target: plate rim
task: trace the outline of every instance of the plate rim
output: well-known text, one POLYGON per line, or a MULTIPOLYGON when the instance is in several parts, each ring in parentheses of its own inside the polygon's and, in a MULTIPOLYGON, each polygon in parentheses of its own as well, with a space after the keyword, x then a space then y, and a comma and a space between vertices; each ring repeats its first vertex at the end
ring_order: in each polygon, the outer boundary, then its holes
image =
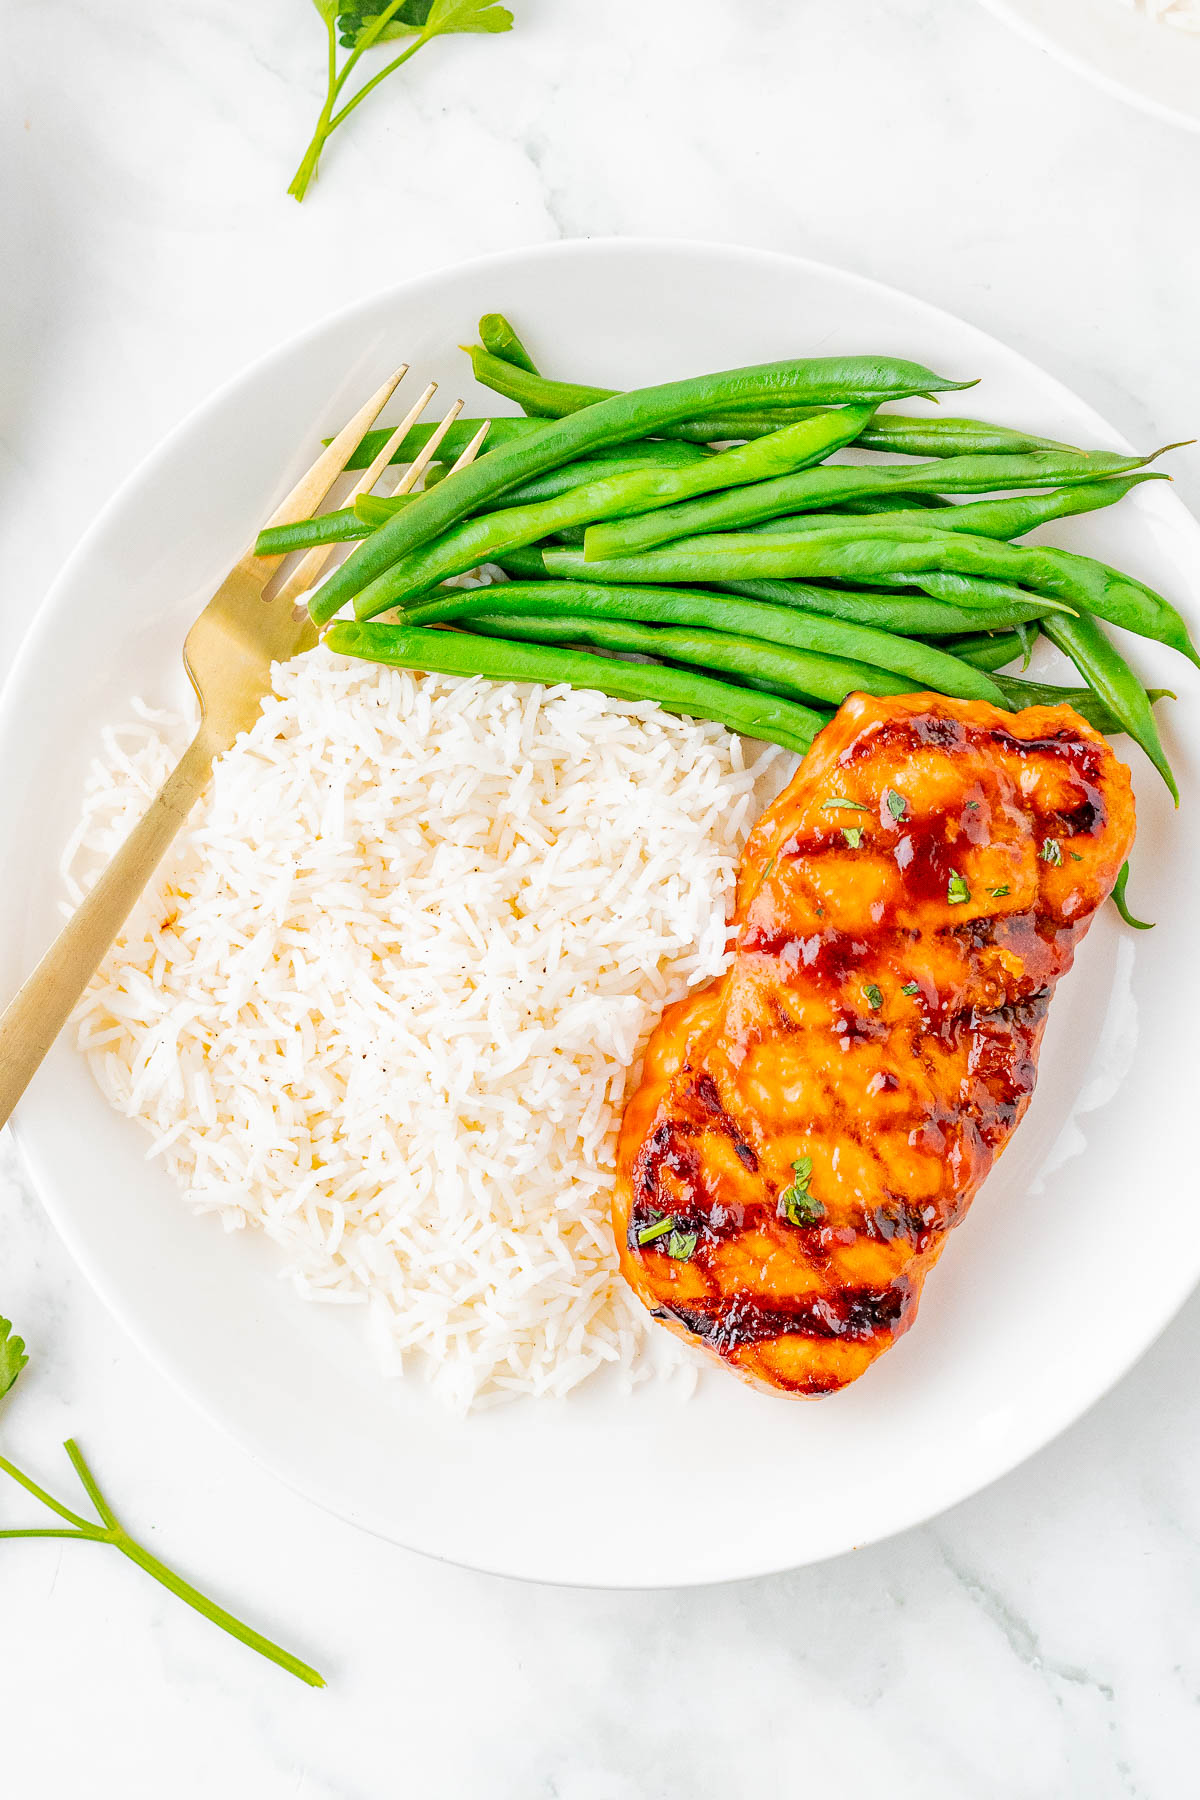
MULTIPOLYGON (((762 1558, 724 1574, 700 1573, 620 1582, 551 1576, 403 1542, 367 1509, 353 1512, 318 1485, 307 1484, 192 1385, 185 1371, 111 1289, 106 1274, 76 1242, 69 1210, 59 1206, 55 1185, 22 1127, 19 1107, 12 1123, 13 1139, 36 1196, 73 1261, 112 1317, 158 1372, 211 1424, 293 1493, 377 1538, 438 1562, 538 1584, 605 1591, 652 1591, 712 1586, 815 1566, 890 1539, 946 1514, 1022 1466, 1081 1421, 1125 1379, 1172 1323, 1200 1282, 1200 1265, 1184 1277, 1151 1327, 1133 1335, 1126 1352, 1084 1406, 1068 1400, 1066 1414, 1039 1428, 1014 1460, 1008 1447, 981 1459, 965 1483, 931 1508, 923 1498, 845 1548, 808 1557, 762 1558)), ((579 256, 602 258, 614 251, 665 255, 694 253, 804 271, 900 302, 1000 350, 1009 361, 1035 376, 1048 392, 1064 397, 1113 445, 1129 449, 1129 440, 1063 380, 980 326, 907 290, 834 264, 781 251, 706 239, 619 235, 599 238, 566 238, 446 263, 399 282, 389 282, 343 306, 330 309, 309 325, 244 364, 195 405, 139 459, 100 508, 51 581, 0 686, 0 730, 13 697, 36 668, 68 588, 129 493, 193 427, 255 373, 292 358, 329 329, 392 299, 459 275, 471 275, 517 262, 579 256)), ((1200 526, 1176 492, 1160 487, 1159 495, 1185 536, 1191 535, 1200 566, 1200 526)))
POLYGON ((1011 0, 981 0, 981 4, 997 19, 1039 50, 1052 57, 1076 76, 1124 103, 1160 121, 1191 132, 1200 132, 1200 104, 1194 113, 1183 110, 1119 79, 1060 41, 1054 34, 1016 9, 1011 0))

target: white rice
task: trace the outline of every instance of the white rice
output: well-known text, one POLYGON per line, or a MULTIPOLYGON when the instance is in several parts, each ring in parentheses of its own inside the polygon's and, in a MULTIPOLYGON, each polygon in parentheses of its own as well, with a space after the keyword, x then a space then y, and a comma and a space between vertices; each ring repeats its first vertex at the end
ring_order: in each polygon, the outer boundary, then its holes
POLYGON ((1140 13, 1155 21, 1172 25, 1189 32, 1200 33, 1200 0, 1121 0, 1125 7, 1140 13))
MULTIPOLYGON (((635 1377, 678 1360, 619 1283, 607 1215, 619 1116, 643 1046, 664 1004, 722 969, 737 854, 761 801, 755 786, 780 753, 762 749, 748 765, 741 741, 720 727, 586 692, 407 674, 335 658, 321 649, 276 671, 276 690, 257 725, 218 765, 212 786, 151 894, 104 965, 78 1015, 78 1040, 109 1100, 151 1133, 151 1146, 194 1206, 269 1235, 299 1292, 311 1299, 364 1305, 387 1367, 422 1359, 440 1393, 457 1407, 519 1393, 563 1395, 604 1364, 635 1377)), ((73 901, 143 808, 181 746, 182 723, 143 711, 142 722, 109 733, 88 781, 84 816, 64 864, 73 901)))

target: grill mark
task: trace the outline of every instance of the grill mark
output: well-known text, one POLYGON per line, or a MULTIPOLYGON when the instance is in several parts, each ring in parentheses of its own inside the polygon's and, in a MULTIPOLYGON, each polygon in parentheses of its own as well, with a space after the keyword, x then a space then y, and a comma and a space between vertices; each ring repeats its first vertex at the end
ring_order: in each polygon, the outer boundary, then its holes
POLYGON ((692 1086, 692 1094, 700 1106, 710 1115, 707 1124, 729 1138, 737 1155, 749 1172, 758 1173, 759 1161, 756 1151, 745 1140, 736 1122, 723 1105, 716 1082, 710 1073, 705 1071, 698 1075, 692 1086))
POLYGON ((845 1288, 834 1294, 803 1296, 784 1301, 764 1299, 750 1292, 667 1309, 679 1323, 720 1355, 728 1357, 738 1350, 788 1336, 839 1342, 868 1342, 899 1325, 913 1302, 912 1282, 905 1276, 899 1276, 885 1288, 845 1288))
POLYGON ((840 756, 839 765, 844 767, 881 757, 894 766, 918 749, 938 748, 953 755, 974 748, 994 747, 1021 761, 1043 757, 1068 764, 1090 784, 1099 785, 1108 754, 1106 746, 1079 736, 1071 726, 1065 724, 1060 730, 1025 739, 1002 727, 964 726, 960 721, 928 714, 910 718, 892 718, 867 728, 840 756))

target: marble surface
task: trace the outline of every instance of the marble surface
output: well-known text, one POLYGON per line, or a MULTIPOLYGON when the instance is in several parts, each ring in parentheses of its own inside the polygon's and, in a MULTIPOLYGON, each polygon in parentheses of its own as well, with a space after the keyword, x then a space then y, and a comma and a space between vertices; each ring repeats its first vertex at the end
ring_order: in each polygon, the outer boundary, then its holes
MULTIPOLYGON (((318 102, 321 28, 302 0, 42 1, 8 10, 0 72, 0 555, 0 670, 59 562, 125 472, 194 403, 263 350, 359 293, 474 253, 571 235, 682 234, 795 250, 899 284, 994 330, 1069 382, 1141 443, 1183 435, 1200 421, 1200 244, 1193 230, 1200 143, 1093 91, 964 0, 517 0, 519 32, 435 46, 357 116, 302 210, 283 194, 318 102)), ((0 1736, 5 1790, 25 1800, 73 1795, 274 1800, 670 1800, 815 1792, 921 1800, 1172 1800, 1195 1789, 1200 1690, 1200 1299, 1195 1299, 1121 1387, 1053 1447, 986 1493, 904 1538, 793 1576, 685 1594, 598 1594, 523 1586, 435 1565, 357 1534, 275 1484, 176 1397, 100 1307, 54 1238, 6 1145, 0 1152, 0 1308, 19 1321, 37 1358, 3 1421, 4 1448, 68 1492, 59 1440, 77 1434, 135 1529, 327 1672, 330 1688, 314 1695, 214 1632, 109 1552, 50 1543, 0 1545, 0 1736)), ((1179 458, 1179 491, 1200 506, 1200 456, 1179 458)), ((32 1511, 1 1494, 4 1524, 32 1511)), ((1145 1193, 1130 1208, 1153 1223, 1154 1196, 1145 1193)))

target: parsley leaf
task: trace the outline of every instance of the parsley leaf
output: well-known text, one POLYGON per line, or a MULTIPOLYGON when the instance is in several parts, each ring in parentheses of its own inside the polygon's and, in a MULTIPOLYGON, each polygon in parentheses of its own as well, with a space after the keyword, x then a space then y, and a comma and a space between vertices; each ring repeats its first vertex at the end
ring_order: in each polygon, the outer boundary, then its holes
POLYGON ((1061 866, 1063 859, 1061 846, 1056 839, 1046 838, 1043 842, 1039 854, 1042 861, 1054 866, 1061 866))
POLYGON ((863 803, 841 796, 836 796, 822 802, 822 810, 848 809, 869 812, 870 808, 863 803))
POLYGON ((987 892, 992 897, 997 898, 1009 895, 1011 889, 1006 884, 988 888, 987 892))
POLYGON ((912 997, 918 994, 920 990, 917 982, 913 981, 903 985, 901 992, 906 996, 912 997))
POLYGON ((673 1229, 666 1245, 666 1254, 676 1260, 687 1260, 694 1253, 698 1240, 698 1233, 694 1232, 685 1233, 673 1229))
POLYGON ((513 14, 495 0, 313 0, 324 23, 328 42, 328 69, 326 93, 314 132, 288 191, 301 202, 315 174, 325 142, 369 93, 434 38, 452 34, 505 32, 513 27, 513 14), (347 83, 363 54, 378 44, 406 38, 406 48, 346 96, 347 83), (339 49, 346 53, 339 62, 339 49))
POLYGON ((948 880, 947 900, 948 904, 953 905, 969 902, 971 897, 970 891, 964 878, 956 871, 952 871, 948 880))
POLYGON ((13 1387, 22 1370, 27 1366, 28 1358, 25 1352, 25 1343, 14 1332, 10 1321, 0 1316, 0 1398, 4 1397, 13 1387))
POLYGON ((898 821, 904 818, 907 810, 907 803, 904 797, 897 790, 889 788, 886 792, 885 798, 887 807, 893 819, 898 821))
POLYGON ((809 1226, 818 1223, 825 1215, 825 1207, 809 1191, 813 1165, 811 1157, 805 1156, 792 1161, 794 1182, 779 1194, 777 1214, 795 1227, 809 1226))
POLYGON ((843 827, 843 834, 849 848, 856 850, 862 846, 863 827, 843 827))
POLYGON ((862 992, 872 1010, 879 1010, 883 1005, 883 995, 879 987, 874 982, 864 986, 862 992))

